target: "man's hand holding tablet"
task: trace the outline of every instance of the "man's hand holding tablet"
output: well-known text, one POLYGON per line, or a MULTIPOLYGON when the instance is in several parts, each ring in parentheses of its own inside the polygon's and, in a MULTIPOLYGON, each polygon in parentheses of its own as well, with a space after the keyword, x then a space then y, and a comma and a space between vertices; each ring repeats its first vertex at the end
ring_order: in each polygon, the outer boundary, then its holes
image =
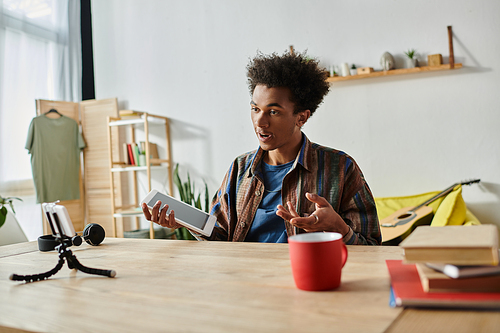
POLYGON ((141 206, 146 219, 167 228, 175 229, 181 227, 185 227, 196 233, 209 237, 211 234, 216 221, 215 216, 210 215, 194 207, 165 194, 161 193, 156 190, 152 190, 142 201, 141 206))

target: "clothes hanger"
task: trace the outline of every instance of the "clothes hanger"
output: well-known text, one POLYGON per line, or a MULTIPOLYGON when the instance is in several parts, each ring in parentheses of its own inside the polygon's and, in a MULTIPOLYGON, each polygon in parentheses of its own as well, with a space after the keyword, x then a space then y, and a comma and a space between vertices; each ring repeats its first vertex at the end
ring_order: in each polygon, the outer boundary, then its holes
POLYGON ((45 113, 45 115, 52 114, 56 114, 60 116, 60 117, 64 116, 55 109, 50 109, 49 111, 45 113))

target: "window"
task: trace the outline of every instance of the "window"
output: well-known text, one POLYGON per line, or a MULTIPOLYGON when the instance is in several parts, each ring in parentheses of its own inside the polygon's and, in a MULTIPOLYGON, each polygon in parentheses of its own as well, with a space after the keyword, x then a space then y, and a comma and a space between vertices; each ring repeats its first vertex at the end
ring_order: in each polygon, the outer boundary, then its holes
POLYGON ((30 156, 24 147, 30 122, 36 114, 35 99, 61 100, 79 102, 81 98, 81 53, 80 30, 80 1, 69 0, 0 0, 0 194, 7 195, 31 193, 34 197, 31 169, 30 156))

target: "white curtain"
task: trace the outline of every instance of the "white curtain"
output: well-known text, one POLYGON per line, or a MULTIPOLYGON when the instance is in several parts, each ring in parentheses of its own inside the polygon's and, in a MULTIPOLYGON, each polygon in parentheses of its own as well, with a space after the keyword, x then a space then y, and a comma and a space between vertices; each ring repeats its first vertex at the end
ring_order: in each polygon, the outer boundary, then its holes
POLYGON ((80 0, 0 0, 0 195, 4 196, 21 193, 34 195, 29 154, 24 147, 30 121, 36 114, 35 99, 63 100, 77 102, 81 100, 81 47, 80 24, 80 0))
POLYGON ((31 169, 27 152, 24 148, 29 123, 35 115, 35 99, 43 99, 73 101, 77 102, 81 100, 81 48, 80 25, 80 2, 73 0, 0 0, 0 71, 0 186, 21 180, 31 179, 31 169))

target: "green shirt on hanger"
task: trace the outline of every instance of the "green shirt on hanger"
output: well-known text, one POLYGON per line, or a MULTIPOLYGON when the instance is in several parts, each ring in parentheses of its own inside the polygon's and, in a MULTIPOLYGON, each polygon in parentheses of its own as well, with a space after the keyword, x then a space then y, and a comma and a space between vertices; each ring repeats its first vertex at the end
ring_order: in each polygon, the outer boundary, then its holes
POLYGON ((79 174, 80 172, 80 150, 86 147, 77 122, 69 117, 63 116, 54 119, 50 118, 43 114, 32 119, 29 129, 25 148, 29 150, 31 157, 32 172, 36 191, 37 203, 50 202, 58 200, 75 200, 80 198, 79 174))

